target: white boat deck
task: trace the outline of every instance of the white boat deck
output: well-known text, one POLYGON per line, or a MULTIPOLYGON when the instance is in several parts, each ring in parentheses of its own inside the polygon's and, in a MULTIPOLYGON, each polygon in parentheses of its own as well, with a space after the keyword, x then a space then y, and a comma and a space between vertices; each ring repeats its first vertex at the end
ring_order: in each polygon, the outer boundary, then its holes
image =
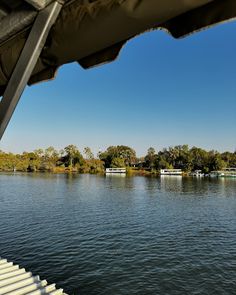
POLYGON ((63 293, 63 289, 56 289, 55 283, 48 285, 47 280, 40 280, 39 276, 34 276, 31 272, 27 272, 24 268, 21 268, 17 265, 15 265, 11 262, 6 261, 8 260, 0 258, 0 295, 40 295, 44 294, 57 295, 68 295, 65 293, 63 293))
POLYGON ((106 168, 106 174, 126 174, 127 170, 126 172, 126 168, 106 168))

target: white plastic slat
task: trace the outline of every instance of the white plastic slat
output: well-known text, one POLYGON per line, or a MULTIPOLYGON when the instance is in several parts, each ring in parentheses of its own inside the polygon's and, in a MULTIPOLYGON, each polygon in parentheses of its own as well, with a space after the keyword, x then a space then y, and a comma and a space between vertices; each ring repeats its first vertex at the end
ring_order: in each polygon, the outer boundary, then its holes
POLYGON ((12 277, 26 272, 24 268, 23 268, 21 269, 20 269, 10 272, 0 275, 0 281, 4 279, 12 277))
POLYGON ((49 295, 68 295, 65 293, 63 293, 63 289, 58 289, 57 291, 55 284, 47 285, 47 280, 40 281, 39 276, 33 276, 31 272, 27 272, 24 268, 20 269, 18 265, 13 265, 13 263, 6 260, 8 259, 2 259, 0 256, 0 295, 44 295, 42 294, 49 295))
POLYGON ((17 265, 13 265, 15 266, 11 266, 0 270, 0 275, 3 274, 13 271, 19 269, 19 266, 17 265))
POLYGON ((28 294, 28 293, 41 288, 46 286, 47 285, 47 281, 46 280, 42 280, 44 281, 33 283, 31 284, 18 289, 11 292, 9 292, 6 294, 4 295, 19 295, 28 294))
POLYGON ((5 294, 12 291, 17 289, 20 288, 21 288, 34 283, 38 283, 40 280, 41 279, 37 276, 29 278, 28 278, 24 280, 22 280, 19 282, 14 283, 0 288, 0 295, 5 294))
POLYGON ((56 290, 52 292, 49 293, 49 295, 62 295, 63 293, 63 289, 60 289, 56 290))
POLYGON ((6 262, 8 263, 4 263, 0 264, 0 269, 3 269, 14 265, 13 264, 12 262, 6 262))
POLYGON ((26 294, 29 295, 38 295, 47 294, 55 290, 56 290, 56 288, 55 284, 50 284, 52 285, 49 285, 43 288, 41 288, 35 291, 28 293, 26 294))
POLYGON ((6 286, 10 284, 17 283, 15 282, 21 281, 28 278, 32 277, 32 273, 28 272, 29 273, 25 273, 15 276, 14 276, 10 278, 5 279, 0 281, 0 288, 4 286, 6 286))

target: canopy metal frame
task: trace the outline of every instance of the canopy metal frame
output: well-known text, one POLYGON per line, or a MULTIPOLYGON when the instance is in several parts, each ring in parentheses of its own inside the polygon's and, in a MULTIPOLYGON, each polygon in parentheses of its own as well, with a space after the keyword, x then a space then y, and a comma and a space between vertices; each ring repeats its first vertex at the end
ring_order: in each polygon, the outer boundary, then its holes
POLYGON ((0 103, 0 141, 12 116, 16 107, 32 73, 43 48, 45 44, 47 37, 52 26, 55 22, 59 14, 63 4, 58 1, 55 1, 49 5, 45 8, 39 11, 24 47, 15 67, 12 74, 4 93, 2 99, 0 103))

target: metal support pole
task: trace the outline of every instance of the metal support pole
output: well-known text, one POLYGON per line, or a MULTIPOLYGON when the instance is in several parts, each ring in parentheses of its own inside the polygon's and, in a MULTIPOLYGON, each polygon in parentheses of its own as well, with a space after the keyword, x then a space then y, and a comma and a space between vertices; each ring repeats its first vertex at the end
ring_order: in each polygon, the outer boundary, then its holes
POLYGON ((49 32, 52 26, 55 22, 63 5, 55 1, 44 9, 39 12, 34 23, 28 38, 17 63, 10 79, 0 103, 0 141, 15 109, 24 89, 25 88, 39 57, 49 32))

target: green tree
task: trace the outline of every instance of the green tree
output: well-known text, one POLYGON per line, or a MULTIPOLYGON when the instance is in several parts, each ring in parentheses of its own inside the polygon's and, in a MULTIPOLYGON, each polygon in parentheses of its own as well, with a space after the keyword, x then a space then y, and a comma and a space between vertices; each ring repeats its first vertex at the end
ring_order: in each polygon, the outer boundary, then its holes
POLYGON ((221 154, 218 152, 213 150, 209 152, 208 163, 209 171, 213 171, 220 170, 223 168, 224 168, 228 165, 227 164, 223 159, 222 161, 221 154))
POLYGON ((125 167, 125 163, 124 159, 120 158, 113 158, 111 164, 111 168, 121 168, 125 167))
POLYGON ((111 167, 112 160, 115 158, 119 158, 124 160, 125 167, 126 166, 130 166, 136 162, 136 152, 131 148, 127 146, 122 145, 118 146, 109 146, 105 152, 100 152, 98 155, 100 160, 104 161, 105 165, 105 167, 111 167))
POLYGON ((77 163, 78 165, 76 166, 83 164, 83 158, 77 147, 74 145, 68 145, 68 146, 64 148, 66 156, 65 154, 65 157, 66 163, 68 167, 73 168, 77 163))
POLYGON ((90 160, 94 159, 94 156, 90 148, 89 147, 85 147, 84 149, 84 153, 86 157, 86 159, 90 160))
POLYGON ((152 171, 155 165, 155 162, 157 158, 157 156, 154 148, 152 147, 150 147, 147 152, 147 155, 145 157, 145 166, 151 169, 152 171))
POLYGON ((203 149, 197 147, 193 147, 190 149, 190 153, 192 160, 192 170, 201 170, 205 173, 207 173, 209 172, 208 161, 208 152, 203 149))
POLYGON ((44 157, 44 169, 47 170, 53 170, 56 166, 59 159, 59 154, 54 147, 51 146, 46 149, 45 148, 43 159, 44 157))

